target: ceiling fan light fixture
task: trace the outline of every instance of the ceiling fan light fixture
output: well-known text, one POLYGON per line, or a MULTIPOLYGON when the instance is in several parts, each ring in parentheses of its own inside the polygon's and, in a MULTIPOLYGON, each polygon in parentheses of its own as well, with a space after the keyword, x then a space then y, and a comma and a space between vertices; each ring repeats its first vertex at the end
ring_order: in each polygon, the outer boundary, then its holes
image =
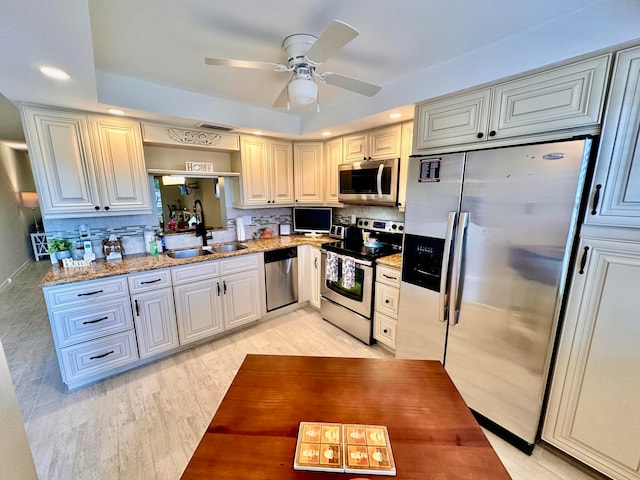
POLYGON ((312 103, 316 100, 318 92, 318 85, 312 80, 300 78, 295 78, 288 85, 288 90, 289 98, 295 103, 299 105, 308 105, 312 103))

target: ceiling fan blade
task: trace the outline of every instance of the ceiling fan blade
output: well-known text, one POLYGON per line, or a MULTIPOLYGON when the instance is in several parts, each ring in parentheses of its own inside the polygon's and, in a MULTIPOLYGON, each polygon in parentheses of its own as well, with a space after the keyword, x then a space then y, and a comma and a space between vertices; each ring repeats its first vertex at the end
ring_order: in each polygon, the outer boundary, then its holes
POLYGON ((306 57, 313 62, 317 64, 324 62, 327 58, 331 56, 352 40, 359 35, 359 31, 344 22, 337 20, 333 20, 325 29, 308 51, 306 57))
POLYGON ((278 108, 282 107, 286 107, 288 102, 288 83, 290 82, 287 82, 277 98, 273 103, 273 107, 278 108))
POLYGON ((380 86, 376 85, 349 77, 331 72, 325 72, 321 75, 321 79, 327 84, 335 86, 355 92, 370 97, 376 94, 381 88, 380 86))
POLYGON ((289 69, 284 65, 276 63, 253 61, 249 61, 233 59, 219 58, 205 57, 205 64, 216 66, 224 66, 240 68, 263 69, 282 71, 288 71, 289 69))

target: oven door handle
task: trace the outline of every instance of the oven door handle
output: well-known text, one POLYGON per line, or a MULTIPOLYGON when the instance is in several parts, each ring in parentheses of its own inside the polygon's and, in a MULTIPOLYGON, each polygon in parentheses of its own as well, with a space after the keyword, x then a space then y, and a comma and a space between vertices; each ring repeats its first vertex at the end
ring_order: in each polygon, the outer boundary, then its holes
POLYGON ((382 179, 384 167, 384 163, 381 163, 378 168, 377 179, 377 193, 378 195, 382 195, 382 179))
MULTIPOLYGON (((355 264, 362 265, 362 266, 371 267, 373 264, 373 262, 362 260, 352 257, 350 258, 354 258, 354 260, 355 264)), ((346 254, 341 254, 334 252, 331 253, 336 253, 339 257, 343 257, 345 256, 350 257, 350 255, 346 254)), ((326 255, 328 251, 324 249, 320 249, 321 254, 325 254, 326 255)))

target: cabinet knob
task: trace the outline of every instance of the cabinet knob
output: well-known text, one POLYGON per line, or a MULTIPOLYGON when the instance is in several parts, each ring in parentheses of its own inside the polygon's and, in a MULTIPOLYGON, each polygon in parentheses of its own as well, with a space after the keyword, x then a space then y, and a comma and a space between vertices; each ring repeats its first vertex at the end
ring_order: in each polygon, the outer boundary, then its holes
POLYGON ((94 206, 94 208, 96 211, 100 210, 100 207, 98 206, 94 206))
POLYGON ((110 208, 109 206, 105 206, 104 209, 108 211, 110 208))
POLYGON ((390 302, 390 300, 389 299, 385 299, 385 304, 389 304, 390 302))
POLYGON ((388 329, 384 329, 383 332, 383 333, 388 334, 388 329))
POLYGON ((484 133, 480 132, 477 134, 477 138, 480 139, 484 137, 484 133))
POLYGON ((497 132, 493 130, 489 132, 489 136, 492 137, 494 137, 495 136, 497 132))

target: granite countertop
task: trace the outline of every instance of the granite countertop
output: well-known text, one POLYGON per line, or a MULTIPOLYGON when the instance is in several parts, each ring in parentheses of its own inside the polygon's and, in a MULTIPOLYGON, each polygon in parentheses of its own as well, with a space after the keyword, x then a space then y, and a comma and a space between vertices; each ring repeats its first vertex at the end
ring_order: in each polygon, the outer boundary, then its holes
POLYGON ((402 253, 395 254, 379 258, 376 261, 377 264, 382 265, 393 268, 401 269, 402 263, 402 253))
POLYGON ((86 281, 109 277, 178 266, 221 259, 236 256, 262 252, 300 245, 312 245, 319 246, 324 243, 334 240, 327 236, 310 237, 299 235, 292 235, 288 236, 279 236, 269 239, 248 240, 239 243, 246 245, 248 249, 222 253, 215 253, 208 255, 182 259, 175 259, 163 254, 153 256, 145 253, 125 255, 122 261, 108 262, 103 259, 96 260, 91 266, 70 268, 52 267, 40 282, 43 287, 76 282, 86 281))

